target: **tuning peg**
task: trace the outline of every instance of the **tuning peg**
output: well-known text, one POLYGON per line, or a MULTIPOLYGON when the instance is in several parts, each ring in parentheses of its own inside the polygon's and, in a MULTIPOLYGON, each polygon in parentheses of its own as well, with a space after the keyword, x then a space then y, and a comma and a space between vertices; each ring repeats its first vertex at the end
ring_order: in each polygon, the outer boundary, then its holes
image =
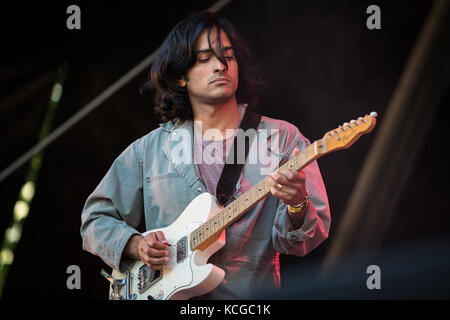
POLYGON ((374 111, 370 113, 370 116, 373 117, 377 117, 378 116, 377 112, 374 112, 374 111))

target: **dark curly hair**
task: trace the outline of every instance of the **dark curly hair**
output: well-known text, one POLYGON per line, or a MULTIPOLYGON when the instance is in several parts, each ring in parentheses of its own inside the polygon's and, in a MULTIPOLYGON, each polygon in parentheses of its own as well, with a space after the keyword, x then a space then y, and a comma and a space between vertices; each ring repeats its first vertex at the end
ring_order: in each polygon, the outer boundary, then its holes
POLYGON ((186 88, 180 87, 177 82, 196 61, 196 42, 201 32, 207 28, 209 42, 211 30, 216 26, 218 37, 218 52, 211 50, 214 55, 227 67, 226 59, 223 54, 220 38, 220 33, 223 29, 230 41, 239 67, 239 83, 236 95, 238 103, 246 103, 250 106, 256 106, 259 88, 262 82, 259 78, 257 69, 251 65, 251 56, 247 46, 242 37, 227 19, 218 16, 211 12, 201 12, 191 16, 180 22, 174 27, 162 44, 153 63, 150 74, 150 80, 144 83, 140 90, 152 89, 155 112, 164 123, 178 118, 184 120, 193 118, 192 108, 186 88))

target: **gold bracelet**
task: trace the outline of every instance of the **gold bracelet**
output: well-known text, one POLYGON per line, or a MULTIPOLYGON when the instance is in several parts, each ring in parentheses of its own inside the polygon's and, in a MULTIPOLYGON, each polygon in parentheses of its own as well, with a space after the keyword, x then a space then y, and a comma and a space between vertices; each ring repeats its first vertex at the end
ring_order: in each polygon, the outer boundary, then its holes
POLYGON ((297 213, 303 211, 308 206, 309 202, 309 195, 307 195, 303 202, 298 205, 294 206, 292 206, 288 205, 288 211, 291 213, 297 213))

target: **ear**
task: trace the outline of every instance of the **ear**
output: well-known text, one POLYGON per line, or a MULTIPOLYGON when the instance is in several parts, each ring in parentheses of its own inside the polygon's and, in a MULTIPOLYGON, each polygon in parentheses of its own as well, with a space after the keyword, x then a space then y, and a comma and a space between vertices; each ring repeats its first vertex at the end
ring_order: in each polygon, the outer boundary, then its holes
POLYGON ((177 82, 180 87, 186 87, 186 78, 185 80, 184 76, 181 76, 178 80, 177 78, 177 82))

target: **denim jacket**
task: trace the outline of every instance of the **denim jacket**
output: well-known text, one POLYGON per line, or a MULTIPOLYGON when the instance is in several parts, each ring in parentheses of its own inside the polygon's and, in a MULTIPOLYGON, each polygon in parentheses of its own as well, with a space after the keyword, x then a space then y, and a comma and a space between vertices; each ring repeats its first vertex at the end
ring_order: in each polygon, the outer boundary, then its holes
MULTIPOLYGON (((193 161, 182 161, 174 158, 178 153, 174 151, 183 139, 188 147, 193 145, 193 121, 167 122, 130 145, 118 156, 105 176, 87 200, 82 212, 81 234, 83 241, 83 249, 97 255, 109 266, 123 273, 135 262, 122 256, 125 245, 131 236, 139 233, 136 229, 144 218, 146 230, 162 228, 171 224, 194 198, 207 190, 193 161), (177 136, 185 135, 181 141, 177 136)), ((284 203, 270 193, 254 207, 226 230, 226 245, 212 256, 208 261, 225 270, 225 278, 222 284, 205 297, 215 299, 243 297, 258 290, 280 288, 279 254, 304 256, 327 238, 331 220, 326 191, 316 160, 303 169, 306 175, 306 186, 310 199, 303 225, 298 229, 294 229, 284 203)), ((295 126, 285 121, 262 116, 255 140, 267 143, 267 150, 261 155, 274 160, 277 167, 291 158, 296 145, 301 151, 310 143, 295 126)), ((262 160, 257 163, 246 163, 238 182, 232 200, 238 197, 273 171, 262 170, 262 160)), ((193 159, 191 147, 183 151, 183 159, 193 159)), ((239 105, 241 116, 246 107, 239 105)), ((252 143, 249 156, 256 145, 252 143)))

